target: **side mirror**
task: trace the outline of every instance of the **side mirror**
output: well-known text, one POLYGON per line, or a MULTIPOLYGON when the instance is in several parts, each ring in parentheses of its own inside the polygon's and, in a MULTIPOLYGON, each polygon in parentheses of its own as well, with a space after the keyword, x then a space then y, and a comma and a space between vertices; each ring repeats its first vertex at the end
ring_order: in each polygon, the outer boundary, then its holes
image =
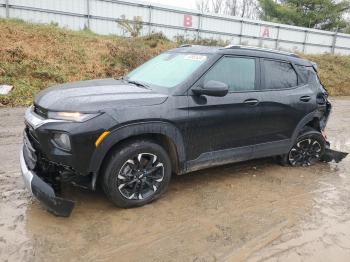
POLYGON ((221 97, 226 96, 228 92, 228 85, 222 82, 216 81, 211 80, 211 81, 206 82, 203 87, 200 87, 192 88, 192 92, 197 95, 203 95, 221 97))

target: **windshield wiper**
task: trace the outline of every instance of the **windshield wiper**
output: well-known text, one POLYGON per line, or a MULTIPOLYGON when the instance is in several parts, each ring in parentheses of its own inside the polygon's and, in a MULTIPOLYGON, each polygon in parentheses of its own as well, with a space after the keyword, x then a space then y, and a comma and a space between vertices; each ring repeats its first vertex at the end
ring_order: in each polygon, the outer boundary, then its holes
POLYGON ((146 89, 150 89, 149 86, 143 83, 136 81, 127 79, 123 77, 124 78, 120 78, 123 80, 131 84, 133 84, 137 86, 142 87, 146 89))

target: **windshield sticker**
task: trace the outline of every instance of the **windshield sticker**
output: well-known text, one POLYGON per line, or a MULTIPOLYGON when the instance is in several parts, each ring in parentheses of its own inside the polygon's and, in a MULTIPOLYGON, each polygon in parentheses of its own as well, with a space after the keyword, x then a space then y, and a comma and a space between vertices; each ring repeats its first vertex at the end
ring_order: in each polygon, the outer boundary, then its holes
POLYGON ((198 61, 204 61, 208 58, 206 56, 202 55, 187 55, 183 58, 187 60, 198 61))

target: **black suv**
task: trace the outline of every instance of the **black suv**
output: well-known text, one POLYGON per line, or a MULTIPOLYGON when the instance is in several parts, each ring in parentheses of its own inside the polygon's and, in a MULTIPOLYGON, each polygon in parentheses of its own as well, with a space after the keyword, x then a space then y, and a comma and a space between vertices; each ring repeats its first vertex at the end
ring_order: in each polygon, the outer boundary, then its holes
POLYGON ((327 144, 323 132, 330 112, 331 106, 327 99, 327 92, 319 82, 316 65, 293 54, 279 51, 239 46, 230 46, 223 48, 185 45, 163 53, 147 62, 119 80, 112 79, 85 81, 65 84, 46 89, 36 97, 33 105, 26 112, 25 119, 24 144, 20 159, 23 177, 28 188, 54 214, 68 217, 75 203, 57 196, 61 182, 68 182, 94 190, 99 181, 108 198, 119 207, 131 207, 144 205, 160 197, 167 189, 172 173, 181 174, 209 167, 257 158, 276 156, 282 163, 294 166, 308 166, 321 159, 327 144))

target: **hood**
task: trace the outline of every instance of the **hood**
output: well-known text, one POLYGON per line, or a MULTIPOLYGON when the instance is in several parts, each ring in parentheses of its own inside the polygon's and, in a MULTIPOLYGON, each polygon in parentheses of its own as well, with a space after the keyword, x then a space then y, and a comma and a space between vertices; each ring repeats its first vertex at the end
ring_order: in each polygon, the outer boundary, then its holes
POLYGON ((161 94, 154 91, 126 83, 125 81, 112 79, 103 79, 101 80, 95 80, 75 82, 54 86, 39 93, 36 97, 34 101, 35 104, 43 108, 54 111, 73 111, 90 112, 113 108, 146 106, 160 104, 164 102, 167 98, 167 95, 161 94))

